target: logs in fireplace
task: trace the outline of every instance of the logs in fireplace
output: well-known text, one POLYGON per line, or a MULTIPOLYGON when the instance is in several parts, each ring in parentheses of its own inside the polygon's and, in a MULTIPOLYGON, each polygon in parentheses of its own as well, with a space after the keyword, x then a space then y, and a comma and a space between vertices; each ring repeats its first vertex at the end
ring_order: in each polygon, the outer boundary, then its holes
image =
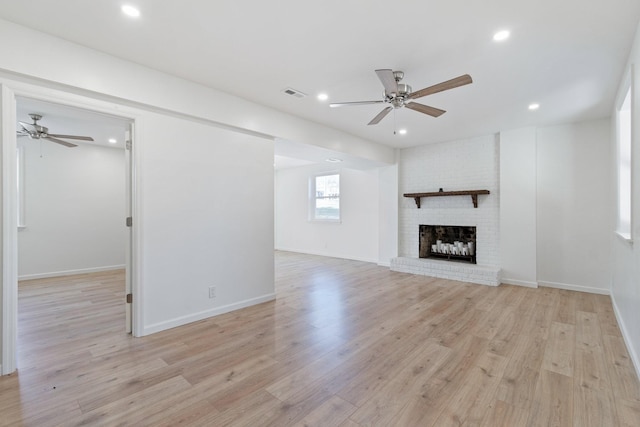
POLYGON ((450 261, 465 262, 476 264, 477 243, 476 240, 476 227, 472 226, 430 225, 419 225, 419 258, 437 258, 450 261))

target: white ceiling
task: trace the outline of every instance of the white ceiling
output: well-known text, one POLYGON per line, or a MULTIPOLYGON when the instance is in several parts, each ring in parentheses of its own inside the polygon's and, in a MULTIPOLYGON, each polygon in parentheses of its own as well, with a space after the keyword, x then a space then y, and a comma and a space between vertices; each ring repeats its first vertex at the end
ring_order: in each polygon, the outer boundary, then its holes
POLYGON ((392 147, 406 147, 479 135, 531 125, 550 125, 609 116, 640 17, 639 0, 482 0, 431 1, 427 0, 327 0, 312 2, 296 0, 189 0, 175 1, 131 0, 143 13, 136 21, 120 14, 121 1, 51 0, 0 0, 1 18, 269 106, 392 147), (372 100, 382 99, 382 86, 373 70, 380 68, 402 70, 414 91, 466 73, 472 75, 473 84, 419 99, 423 103, 449 111, 437 119, 406 109, 396 110, 375 127, 366 125, 383 107, 375 105, 329 109, 328 102, 372 100), (499 44, 492 40, 493 32, 502 29, 511 30, 511 38, 499 44), (281 93, 289 86, 310 96, 300 99, 281 93), (315 98, 318 92, 328 92, 330 101, 322 103, 315 98), (407 128, 407 136, 394 135, 394 128, 407 128), (533 101, 542 106, 533 113, 527 107, 533 101))

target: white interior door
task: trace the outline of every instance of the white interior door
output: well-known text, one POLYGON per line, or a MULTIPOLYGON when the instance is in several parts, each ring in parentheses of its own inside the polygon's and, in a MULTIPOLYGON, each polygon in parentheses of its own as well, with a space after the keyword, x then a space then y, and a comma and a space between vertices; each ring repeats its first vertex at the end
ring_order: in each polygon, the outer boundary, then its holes
POLYGON ((125 182, 126 188, 125 192, 126 202, 126 222, 127 230, 125 260, 125 291, 126 333, 132 333, 132 302, 133 298, 132 287, 132 233, 133 225, 132 202, 133 160, 132 159, 133 135, 133 123, 130 123, 129 129, 126 133, 125 149, 126 173, 126 178, 125 182))

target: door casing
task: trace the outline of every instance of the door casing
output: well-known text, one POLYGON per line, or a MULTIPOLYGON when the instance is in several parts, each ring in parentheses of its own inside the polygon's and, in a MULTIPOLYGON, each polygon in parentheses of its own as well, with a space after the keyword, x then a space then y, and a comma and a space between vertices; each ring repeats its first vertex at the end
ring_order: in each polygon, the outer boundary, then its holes
MULTIPOLYGON (((26 97, 66 105, 116 116, 130 121, 129 141, 137 140, 135 130, 140 114, 123 106, 105 102, 88 97, 21 82, 6 81, 0 77, 0 102, 1 161, 0 188, 2 195, 2 234, 2 259, 0 264, 2 271, 2 301, 1 335, 0 369, 2 376, 16 371, 18 290, 18 259, 17 248, 18 234, 17 201, 16 134, 16 97, 26 97)), ((138 267, 140 234, 136 219, 138 202, 136 190, 136 144, 132 144, 126 155, 127 208, 128 214, 134 218, 133 225, 127 233, 126 254, 126 291, 134 296, 132 304, 126 304, 127 309, 126 330, 136 336, 142 336, 142 293, 140 275, 138 267)), ((127 213, 123 213, 123 224, 127 213)))

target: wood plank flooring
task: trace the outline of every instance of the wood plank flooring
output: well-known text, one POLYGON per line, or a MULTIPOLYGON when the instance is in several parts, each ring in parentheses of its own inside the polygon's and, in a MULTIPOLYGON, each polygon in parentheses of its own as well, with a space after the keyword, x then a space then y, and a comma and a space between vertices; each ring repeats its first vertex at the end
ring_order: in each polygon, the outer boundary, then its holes
POLYGON ((373 264, 276 251, 276 284, 277 300, 143 338, 132 338, 124 332, 123 271, 21 282, 19 292, 19 373, 0 378, 0 426, 177 426, 465 426, 640 426, 640 385, 616 323, 609 297, 547 288, 533 289, 503 285, 495 288, 393 272, 373 264))

